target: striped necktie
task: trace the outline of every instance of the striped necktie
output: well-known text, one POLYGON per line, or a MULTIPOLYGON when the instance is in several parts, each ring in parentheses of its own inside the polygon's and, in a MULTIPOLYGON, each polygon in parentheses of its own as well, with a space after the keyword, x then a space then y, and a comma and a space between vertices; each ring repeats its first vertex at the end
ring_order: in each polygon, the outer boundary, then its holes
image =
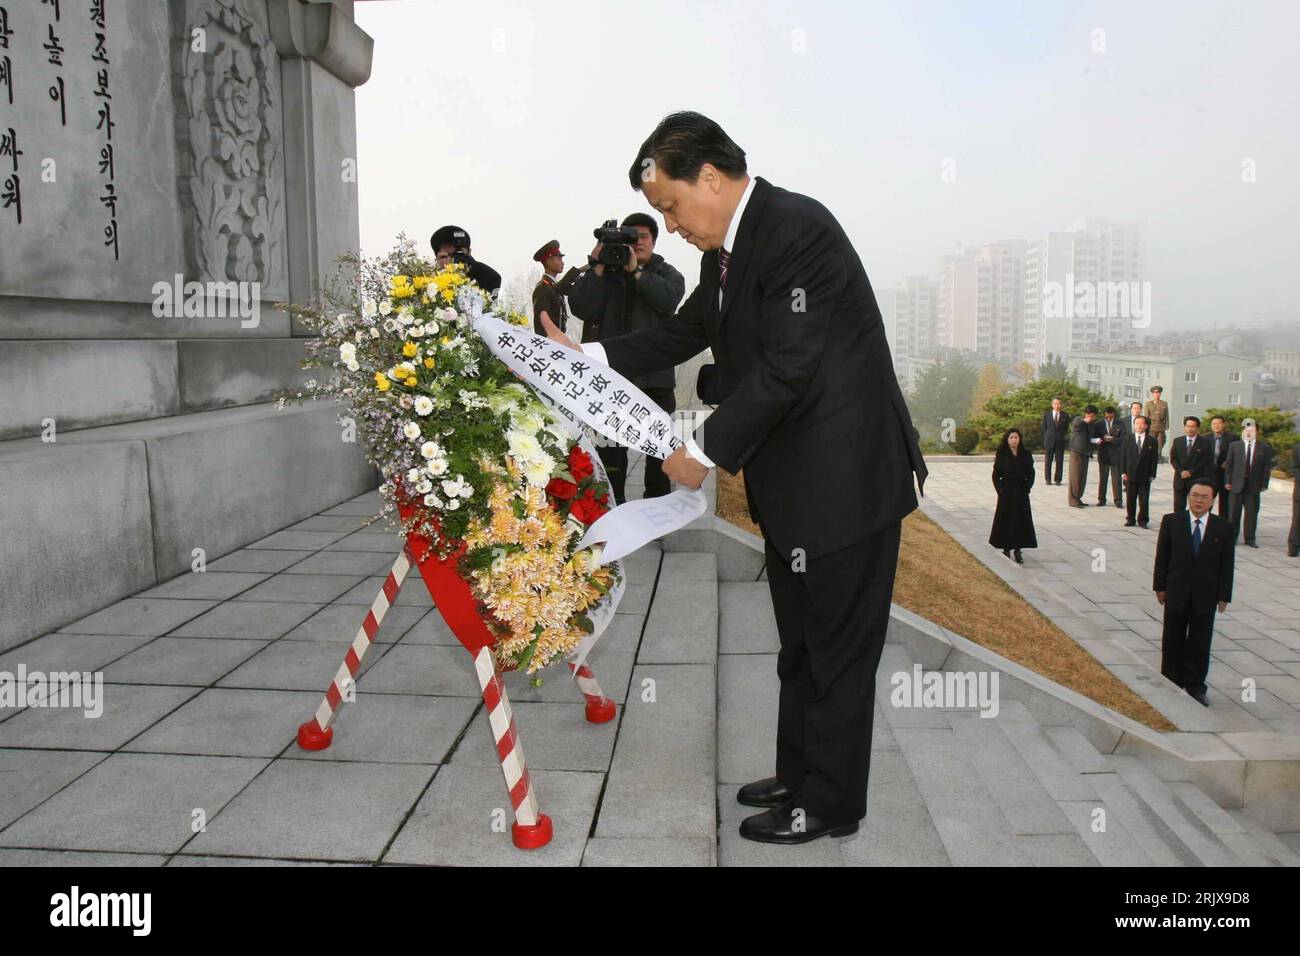
POLYGON ((718 252, 718 259, 720 270, 720 274, 719 279, 720 287, 725 288, 727 273, 731 255, 725 248, 719 247, 718 252))

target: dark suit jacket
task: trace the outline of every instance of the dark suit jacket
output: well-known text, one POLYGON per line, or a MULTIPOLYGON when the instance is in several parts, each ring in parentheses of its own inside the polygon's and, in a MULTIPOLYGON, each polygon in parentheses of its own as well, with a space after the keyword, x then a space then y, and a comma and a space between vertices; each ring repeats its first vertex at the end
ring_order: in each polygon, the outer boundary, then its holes
POLYGON ((775 548, 786 556, 797 546, 811 559, 857 543, 897 523, 918 505, 912 476, 923 486, 927 472, 895 373, 878 305, 861 261, 838 222, 821 203, 758 178, 738 227, 722 308, 718 307, 719 269, 716 249, 702 255, 699 284, 674 317, 655 326, 601 342, 611 366, 627 376, 682 363, 709 346, 713 349, 719 405, 695 436, 706 456, 731 474, 743 468, 751 512, 775 548))
POLYGON ((1140 456, 1135 435, 1125 436, 1119 450, 1119 466, 1122 474, 1127 475, 1129 483, 1136 485, 1149 484, 1155 477, 1158 461, 1158 439, 1147 433, 1143 441, 1140 456))
POLYGON ((1154 569, 1153 590, 1166 592, 1166 605, 1178 611, 1190 605, 1199 614, 1207 613, 1217 601, 1231 601, 1234 567, 1235 528, 1229 520, 1207 512, 1199 553, 1193 558, 1190 511, 1165 514, 1160 525, 1154 569))
MULTIPOLYGON (((1212 476, 1221 492, 1226 480, 1224 467, 1231 444, 1239 440, 1239 436, 1225 429, 1223 435, 1218 437, 1218 452, 1214 456, 1212 476)), ((1207 437, 1212 450, 1214 449, 1216 442, 1216 436, 1211 432, 1207 437)))
POLYGON ((1043 447, 1047 449, 1063 448, 1067 445, 1070 426, 1072 419, 1068 411, 1062 409, 1059 420, 1054 423, 1053 418, 1053 411, 1050 409, 1044 413, 1042 421, 1043 447))
POLYGON ((1254 448, 1254 453, 1249 476, 1246 472, 1246 461, 1247 445, 1244 439, 1234 443, 1228 454, 1225 471, 1225 482, 1231 484, 1233 493, 1258 494, 1268 487, 1273 460, 1272 448, 1264 441, 1257 439, 1254 448))
POLYGON ((1174 473, 1173 478, 1174 488, 1179 491, 1186 491, 1193 482, 1201 478, 1213 478, 1213 446, 1203 435, 1198 435, 1189 451, 1186 436, 1182 435, 1170 439, 1169 460, 1174 473), (1185 470, 1190 472, 1190 477, 1183 479, 1180 473, 1185 470))
POLYGON ((1073 453, 1082 454, 1090 457, 1095 446, 1091 444, 1091 439, 1099 436, 1096 429, 1097 422, 1087 423, 1082 416, 1077 416, 1072 420, 1069 443, 1069 450, 1073 453))
POLYGON ((577 268, 570 268, 558 281, 545 274, 534 289, 532 295, 534 331, 540 335, 546 335, 545 331, 541 328, 540 314, 543 310, 563 332, 567 327, 568 311, 564 297, 571 292, 573 285, 580 273, 577 268))
POLYGON ((1124 422, 1117 416, 1109 423, 1110 427, 1108 432, 1104 416, 1096 421, 1100 437, 1110 436, 1114 441, 1101 443, 1097 448, 1097 457, 1099 462, 1118 465, 1120 460, 1120 451, 1122 439, 1126 436, 1124 422))

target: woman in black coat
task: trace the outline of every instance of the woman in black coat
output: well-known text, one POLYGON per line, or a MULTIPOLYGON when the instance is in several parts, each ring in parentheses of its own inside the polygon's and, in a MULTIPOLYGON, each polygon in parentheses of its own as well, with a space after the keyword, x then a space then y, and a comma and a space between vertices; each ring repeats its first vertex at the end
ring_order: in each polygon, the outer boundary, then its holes
POLYGON ((996 453, 992 476, 998 499, 989 542, 1009 557, 1014 550, 1014 561, 1023 564, 1021 548, 1037 548, 1029 496, 1036 475, 1032 455, 1024 446, 1023 437, 1019 429, 1011 428, 1005 433, 996 453))

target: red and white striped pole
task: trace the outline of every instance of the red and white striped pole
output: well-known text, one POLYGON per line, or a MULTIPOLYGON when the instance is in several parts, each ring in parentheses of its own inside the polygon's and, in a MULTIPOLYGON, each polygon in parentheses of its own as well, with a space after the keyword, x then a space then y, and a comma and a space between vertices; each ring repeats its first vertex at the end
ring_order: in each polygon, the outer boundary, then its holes
POLYGON ((572 661, 567 664, 576 675, 576 682, 586 702, 585 715, 589 723, 605 723, 615 718, 617 710, 615 702, 605 696, 590 667, 585 663, 577 667, 572 661))
POLYGON ((330 725, 343 700, 349 685, 354 686, 364 656, 369 649, 387 611, 394 600, 411 567, 411 563, 404 549, 399 555, 346 654, 313 719, 300 725, 297 738, 299 746, 308 750, 320 750, 329 747, 334 732, 330 725))
POLYGON ((474 661, 495 744, 515 816, 512 832, 513 845, 521 849, 536 849, 548 844, 552 838, 553 830, 550 818, 540 813, 505 688, 499 674, 490 648, 482 647, 475 656, 474 661))

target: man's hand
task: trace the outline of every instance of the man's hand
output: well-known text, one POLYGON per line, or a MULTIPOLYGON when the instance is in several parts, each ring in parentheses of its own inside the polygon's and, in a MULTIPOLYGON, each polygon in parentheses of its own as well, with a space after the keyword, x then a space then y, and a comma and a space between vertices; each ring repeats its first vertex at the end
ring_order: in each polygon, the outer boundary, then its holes
POLYGON ((1127 483, 1129 479, 1127 474, 1122 474, 1122 478, 1123 482, 1127 483))
POLYGON ((563 345, 575 350, 581 351, 581 347, 571 339, 554 324, 545 310, 541 310, 540 315, 541 325, 549 339, 563 345))
POLYGON ((1191 471, 1185 470, 1180 473, 1180 478, 1186 479, 1191 477, 1191 471))
POLYGON ((680 446, 663 462, 662 471, 670 479, 681 485, 693 489, 698 489, 702 484, 708 473, 708 468, 688 455, 684 446, 680 446))
POLYGON ((639 266, 636 256, 635 249, 631 246, 625 246, 628 250, 628 261, 625 263, 624 270, 630 274, 634 274, 639 266))
POLYGON ((1217 607, 1219 612, 1222 613, 1226 612, 1229 602, 1225 601, 1219 601, 1217 607))
POLYGON ((1160 605, 1165 605, 1167 592, 1163 591, 1157 591, 1156 596, 1157 600, 1160 605))
POLYGON ((1232 487, 1230 483, 1225 483, 1225 486, 1224 486, 1226 490, 1231 491, 1232 487))

